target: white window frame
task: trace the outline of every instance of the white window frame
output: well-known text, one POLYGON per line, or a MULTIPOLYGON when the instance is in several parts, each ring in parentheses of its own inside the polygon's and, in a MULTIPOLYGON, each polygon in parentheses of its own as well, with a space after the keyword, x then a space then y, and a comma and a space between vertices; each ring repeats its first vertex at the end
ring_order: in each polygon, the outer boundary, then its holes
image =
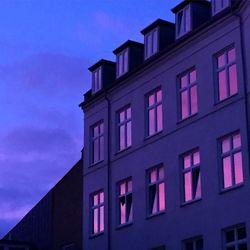
POLYGON ((145 59, 147 59, 155 54, 159 51, 159 29, 160 28, 156 27, 145 35, 144 40, 145 47, 145 51, 144 55, 145 59))
POLYGON ((102 89, 102 66, 98 67, 94 72, 93 70, 92 77, 92 92, 95 93, 102 89))

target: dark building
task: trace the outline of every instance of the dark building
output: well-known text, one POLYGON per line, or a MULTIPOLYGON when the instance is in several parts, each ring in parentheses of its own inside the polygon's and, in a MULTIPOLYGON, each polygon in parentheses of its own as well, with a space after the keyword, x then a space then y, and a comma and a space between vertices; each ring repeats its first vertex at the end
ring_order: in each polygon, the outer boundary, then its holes
MULTIPOLYGON (((7 243, 13 245, 16 241, 28 242, 34 245, 39 250, 75 250, 82 249, 82 211, 83 203, 82 170, 83 164, 81 159, 74 166, 39 202, 5 237, 6 240, 11 240, 7 243)), ((25 250, 29 250, 34 248, 25 248, 25 250)), ((14 250, 14 248, 10 248, 10 250, 14 250)), ((9 250, 8 248, 3 250, 9 250)))
POLYGON ((84 100, 80 105, 84 112, 84 161, 83 180, 84 186, 83 219, 83 248, 89 250, 179 250, 245 250, 250 248, 250 214, 249 145, 250 35, 250 0, 187 0, 182 2, 172 10, 176 17, 175 24, 162 20, 157 20, 141 31, 144 36, 144 45, 130 40, 115 49, 116 63, 102 60, 90 68, 92 75, 92 89, 85 93, 84 100))

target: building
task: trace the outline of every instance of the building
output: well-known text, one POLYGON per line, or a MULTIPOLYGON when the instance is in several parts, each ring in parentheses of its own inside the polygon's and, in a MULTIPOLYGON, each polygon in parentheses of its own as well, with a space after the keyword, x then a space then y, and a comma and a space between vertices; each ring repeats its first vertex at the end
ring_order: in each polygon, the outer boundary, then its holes
POLYGON ((116 63, 102 59, 88 69, 92 72, 92 89, 85 93, 84 100, 80 105, 84 112, 84 177, 83 242, 84 249, 93 250, 157 250, 203 250, 250 249, 250 214, 249 145, 250 35, 250 0, 220 0, 204 1, 187 0, 182 2, 172 10, 176 17, 175 24, 162 20, 157 20, 141 31, 144 36, 144 44, 129 40, 114 50, 116 63))
MULTIPOLYGON (((19 249, 16 246, 19 241, 32 243, 34 248, 21 248, 24 244, 20 244, 20 250, 24 249, 27 250, 33 249, 44 250, 78 250, 82 249, 82 221, 83 193, 82 183, 83 179, 82 177, 83 163, 80 159, 65 176, 52 188, 26 216, 4 237, 5 239, 4 244, 11 246, 13 245, 17 248, 7 248, 3 250, 7 250, 19 249)), ((0 250, 1 248, 1 240, 0 242, 0 250)))

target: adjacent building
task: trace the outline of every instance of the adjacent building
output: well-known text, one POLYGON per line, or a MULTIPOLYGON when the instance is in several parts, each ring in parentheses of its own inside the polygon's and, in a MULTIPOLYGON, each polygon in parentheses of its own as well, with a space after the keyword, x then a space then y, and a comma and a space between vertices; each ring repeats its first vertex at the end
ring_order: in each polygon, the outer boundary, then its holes
POLYGON ((250 0, 219 0, 205 1, 185 0, 172 9, 176 19, 175 23, 159 19, 141 31, 144 38, 144 44, 129 40, 114 50, 116 62, 101 60, 88 69, 92 72, 92 89, 85 93, 84 100, 80 105, 84 112, 84 137, 83 198, 83 248, 89 250, 175 250, 179 249, 190 250, 245 250, 250 248, 250 214, 249 146, 250 34, 250 0))

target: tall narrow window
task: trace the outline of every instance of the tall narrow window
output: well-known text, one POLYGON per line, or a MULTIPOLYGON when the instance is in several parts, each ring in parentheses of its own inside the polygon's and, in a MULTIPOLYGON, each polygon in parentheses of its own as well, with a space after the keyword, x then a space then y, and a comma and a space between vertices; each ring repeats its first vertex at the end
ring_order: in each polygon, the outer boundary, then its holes
POLYGON ((91 152, 91 158, 92 156, 91 163, 93 164, 97 163, 103 160, 104 158, 104 125, 102 121, 100 122, 99 122, 92 127, 92 131, 91 152))
POLYGON ((196 150, 191 152, 184 155, 183 158, 183 174, 184 202, 189 202, 201 198, 201 183, 200 162, 200 154, 199 150, 196 150))
POLYGON ((213 15, 214 15, 221 11, 229 6, 229 4, 230 0, 212 0, 212 7, 213 15))
POLYGON ((180 77, 180 88, 179 92, 180 100, 180 117, 182 120, 188 117, 197 113, 198 111, 198 106, 197 87, 197 83, 196 70, 194 69, 187 72, 180 77))
POLYGON ((166 203, 165 200, 165 187, 164 174, 164 170, 163 166, 159 166, 151 169, 148 173, 149 186, 148 187, 148 203, 149 215, 153 215, 163 211, 165 210, 166 203))
POLYGON ((119 183, 118 188, 119 198, 118 196, 119 215, 119 225, 122 225, 127 224, 132 222, 133 216, 132 196, 132 182, 131 178, 124 180, 119 183))
POLYGON ((131 108, 130 106, 126 106, 128 107, 124 108, 118 112, 118 150, 121 151, 131 146, 132 142, 132 133, 131 114, 131 108))
POLYGON ((158 132, 162 131, 163 127, 163 119, 162 100, 162 91, 161 89, 157 89, 149 94, 148 96, 147 94, 147 136, 150 136, 155 134, 158 132))
POLYGON ((217 69, 218 99, 220 101, 224 100, 233 95, 238 93, 238 80, 237 76, 236 57, 236 52, 235 48, 231 48, 221 53, 216 57, 217 69))
POLYGON ((121 53, 117 55, 117 75, 118 77, 124 74, 128 71, 128 49, 126 49, 121 52, 121 53))
POLYGON ((176 36, 178 38, 189 32, 191 29, 191 12, 190 5, 189 5, 183 9, 179 12, 177 13, 176 20, 177 23, 176 36))
POLYGON ((157 53, 158 49, 158 28, 156 28, 146 34, 145 39, 145 59, 149 58, 150 57, 156 53, 157 53))
POLYGON ((99 67, 99 68, 95 70, 92 74, 92 92, 95 93, 101 89, 102 87, 102 67, 99 67))
POLYGON ((236 133, 223 138, 221 141, 221 158, 222 162, 223 182, 223 189, 231 188, 232 187, 240 184, 243 183, 243 173, 242 158, 241 137, 240 132, 236 133))
POLYGON ((91 226, 92 234, 98 234, 103 232, 104 230, 104 191, 99 191, 91 195, 91 226))
POLYGON ((184 241, 184 250, 201 250, 205 249, 203 247, 203 238, 201 237, 198 237, 194 238, 187 240, 184 241))
POLYGON ((242 225, 233 227, 230 228, 225 230, 224 233, 224 250, 247 250, 247 236, 246 229, 245 225, 242 225))

